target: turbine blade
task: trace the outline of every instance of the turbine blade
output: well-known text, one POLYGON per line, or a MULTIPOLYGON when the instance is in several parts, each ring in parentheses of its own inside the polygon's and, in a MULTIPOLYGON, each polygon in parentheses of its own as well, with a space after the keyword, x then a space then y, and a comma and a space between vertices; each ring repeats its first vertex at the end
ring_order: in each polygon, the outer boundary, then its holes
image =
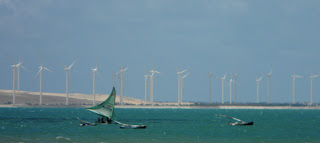
POLYGON ((190 73, 188 73, 181 78, 183 78, 187 77, 190 73))
POLYGON ((21 66, 25 71, 29 72, 25 67, 21 65, 21 66))
POLYGON ((182 71, 181 74, 189 70, 187 69, 186 69, 182 71))
POLYGON ((73 65, 74 65, 77 60, 78 59, 74 60, 73 63, 67 68, 71 69, 73 65))
POLYGON ((227 75, 227 74, 226 72, 223 78, 225 79, 227 75))
POLYGON ((259 82, 263 77, 262 75, 259 79, 259 82))
POLYGON ((128 68, 126 68, 122 71, 124 71, 128 70, 128 68))
POLYGON ((42 70, 43 69, 39 69, 38 73, 37 73, 33 79, 34 80, 39 74, 42 70))
POLYGON ((69 68, 65 65, 61 63, 60 63, 64 68, 68 69, 69 68))
POLYGON ((52 73, 54 72, 50 70, 45 67, 42 68, 44 69, 52 73))

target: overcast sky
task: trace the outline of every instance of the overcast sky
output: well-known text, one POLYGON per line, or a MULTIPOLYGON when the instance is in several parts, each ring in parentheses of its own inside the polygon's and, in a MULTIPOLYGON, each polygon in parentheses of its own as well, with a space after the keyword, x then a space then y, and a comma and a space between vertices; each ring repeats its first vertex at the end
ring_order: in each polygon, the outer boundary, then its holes
MULTIPOLYGON (((43 72, 43 92, 65 93, 65 72, 61 64, 70 65, 75 58, 80 57, 71 70, 70 93, 92 93, 92 75, 90 70, 97 63, 101 78, 97 80, 97 93, 110 93, 112 88, 112 73, 120 70, 120 66, 130 68, 125 73, 124 96, 144 99, 144 73, 152 68, 152 64, 161 74, 156 76, 154 82, 154 101, 177 101, 178 89, 176 66, 182 69, 190 67, 190 76, 185 77, 183 101, 208 102, 208 72, 212 72, 216 76, 223 76, 227 71, 229 79, 231 73, 239 73, 238 102, 256 102, 256 78, 260 75, 269 72, 273 66, 273 73, 271 81, 271 102, 275 103, 292 102, 292 80, 291 76, 294 72, 306 78, 296 80, 296 102, 310 102, 310 81, 307 76, 311 73, 316 74, 320 73, 320 44, 320 12, 318 0, 268 0, 263 1, 249 0, 157 0, 94 0, 90 1, 80 0, 30 0, 26 1, 8 0, 0 0, 0 89, 12 89, 12 73, 10 56, 16 63, 20 55, 24 66, 31 72, 21 71, 21 90, 32 91, 39 91, 39 78, 33 79, 37 72, 40 64, 40 55, 43 56, 44 65, 55 73, 43 72)), ((212 85, 212 96, 214 102, 221 102, 221 80, 214 79, 212 85)), ((263 78, 260 85, 260 102, 267 102, 267 78, 263 78)), ((320 78, 314 80, 314 102, 320 103, 320 78)), ((225 86, 225 102, 229 101, 229 89, 225 86)))

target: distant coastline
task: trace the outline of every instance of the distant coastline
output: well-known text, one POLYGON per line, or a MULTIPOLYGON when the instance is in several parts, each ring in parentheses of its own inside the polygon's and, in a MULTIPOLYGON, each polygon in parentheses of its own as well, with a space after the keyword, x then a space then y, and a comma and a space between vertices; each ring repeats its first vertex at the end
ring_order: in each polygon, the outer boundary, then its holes
MULTIPOLYGON (((52 108, 84 108, 92 106, 92 95, 88 94, 73 93, 69 95, 69 99, 70 105, 66 106, 65 103, 65 93, 43 93, 43 101, 44 105, 39 106, 39 92, 34 92, 20 91, 20 94, 16 95, 16 105, 11 105, 12 97, 12 90, 0 90, 0 108, 17 107, 29 107, 52 108)), ((184 102, 182 106, 178 106, 176 102, 155 102, 155 106, 151 106, 149 102, 145 103, 148 105, 144 105, 144 101, 142 100, 129 97, 124 97, 124 103, 127 105, 115 105, 115 108, 151 108, 158 109, 162 108, 183 109, 320 109, 320 107, 316 104, 312 105, 304 104, 267 104, 263 103, 259 104, 252 103, 244 104, 246 103, 230 104, 232 105, 226 104, 221 104, 213 103, 215 104, 202 103, 184 102)), ((105 100, 109 95, 105 94, 97 94, 96 99, 96 103, 99 103, 105 100)), ((117 96, 116 101, 118 104, 119 100, 119 96, 117 96)))

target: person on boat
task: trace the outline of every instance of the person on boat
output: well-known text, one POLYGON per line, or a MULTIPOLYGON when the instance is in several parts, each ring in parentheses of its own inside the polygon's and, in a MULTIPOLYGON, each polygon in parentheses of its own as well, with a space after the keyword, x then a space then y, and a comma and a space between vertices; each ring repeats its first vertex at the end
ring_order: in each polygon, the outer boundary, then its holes
POLYGON ((107 123, 110 124, 111 124, 112 120, 111 118, 107 117, 106 116, 107 120, 107 123))
POLYGON ((104 120, 103 116, 99 117, 98 116, 97 123, 106 123, 104 120))
POLYGON ((101 122, 100 117, 98 117, 97 122, 98 123, 100 123, 101 122))
POLYGON ((101 116, 101 122, 99 123, 106 123, 104 120, 104 118, 105 117, 101 116))

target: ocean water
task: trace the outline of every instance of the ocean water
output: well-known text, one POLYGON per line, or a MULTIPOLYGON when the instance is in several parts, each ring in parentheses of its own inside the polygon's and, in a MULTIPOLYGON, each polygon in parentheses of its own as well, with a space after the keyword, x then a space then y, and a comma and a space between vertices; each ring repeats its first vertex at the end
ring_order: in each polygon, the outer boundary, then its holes
POLYGON ((98 116, 82 108, 0 108, 0 142, 82 142, 86 143, 103 142, 128 142, 132 143, 149 142, 215 142, 219 143, 224 142, 255 142, 253 143, 262 142, 320 142, 320 110, 274 110, 266 109, 262 110, 254 109, 116 109, 117 119, 121 122, 131 124, 142 124, 147 125, 147 129, 120 129, 118 125, 105 125, 78 127, 79 122, 75 117, 94 122, 98 116), (216 114, 223 114, 236 117, 246 121, 254 121, 254 126, 232 126, 226 124, 233 121, 232 120, 214 115, 216 114))

